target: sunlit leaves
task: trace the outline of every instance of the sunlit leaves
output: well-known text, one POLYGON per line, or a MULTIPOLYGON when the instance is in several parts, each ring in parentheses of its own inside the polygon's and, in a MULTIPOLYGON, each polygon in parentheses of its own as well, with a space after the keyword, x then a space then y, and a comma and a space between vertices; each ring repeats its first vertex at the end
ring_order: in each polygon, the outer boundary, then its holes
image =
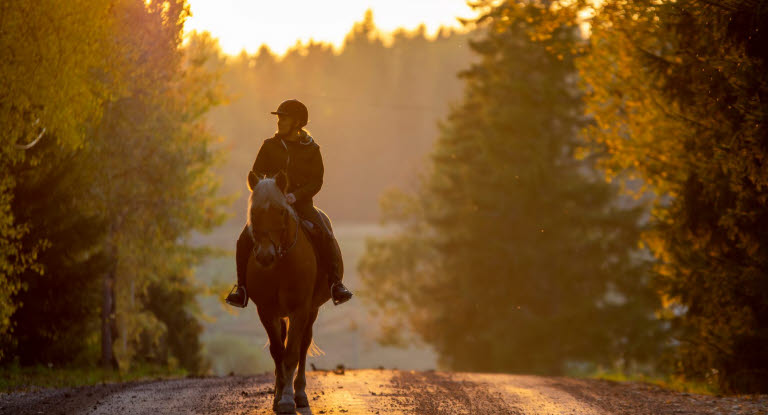
MULTIPOLYGON (((18 149, 19 145, 29 144, 42 134, 41 140, 53 140, 65 150, 82 146, 86 139, 86 124, 99 118, 101 103, 109 96, 100 79, 110 52, 107 42, 111 28, 108 3, 99 1, 74 0, 65 2, 51 1, 21 1, 3 2, 0 6, 0 56, 0 123, 3 127, 0 140, 0 337, 9 332, 9 317, 17 306, 11 299, 23 285, 17 279, 20 274, 36 264, 38 250, 24 251, 20 243, 21 238, 27 231, 27 225, 17 222, 10 208, 16 181, 11 172, 12 167, 28 158, 29 152, 18 149)), ((33 165, 42 161, 34 159, 28 161, 33 165)))
MULTIPOLYGON (((158 326, 150 313, 136 322, 133 318, 147 306, 143 300, 150 286, 171 293, 195 284, 190 270, 206 252, 189 247, 187 240, 192 231, 208 231, 224 219, 221 209, 223 199, 217 195, 218 184, 211 167, 222 159, 214 149, 216 138, 208 128, 203 117, 210 108, 223 100, 217 73, 209 67, 209 61, 217 59, 219 51, 205 34, 190 40, 188 49, 182 49, 180 31, 187 13, 184 1, 163 2, 145 7, 141 2, 126 0, 120 7, 116 19, 116 40, 122 47, 118 60, 125 63, 115 79, 120 85, 120 95, 107 104, 88 153, 93 163, 92 209, 104 212, 109 222, 105 243, 106 251, 114 253, 111 259, 117 264, 116 280, 117 316, 122 336, 159 336, 158 326), (180 286, 176 287, 166 285, 171 281, 180 286)), ((121 361, 128 363, 140 345, 132 344, 130 348, 118 349, 121 361)))
MULTIPOLYGON (((207 231, 224 219, 212 168, 222 157, 213 149, 216 139, 202 117, 223 99, 216 70, 209 64, 219 53, 208 35, 200 35, 185 52, 181 46, 182 28, 189 9, 184 1, 121 0, 107 3, 78 0, 64 2, 4 2, 0 7, 0 49, 5 57, 0 64, 0 119, 5 128, 0 150, 0 306, 0 334, 7 333, 9 318, 20 304, 11 297, 24 287, 18 276, 26 270, 46 271, 46 267, 62 263, 61 255, 97 251, 107 256, 106 266, 88 268, 98 279, 116 269, 116 286, 119 296, 106 296, 102 302, 74 305, 96 310, 117 300, 117 325, 122 336, 160 338, 167 313, 183 316, 195 312, 192 266, 211 251, 189 246, 188 237, 194 231, 207 231), (76 229, 91 216, 89 232, 81 231, 71 236, 83 238, 70 246, 76 251, 46 250, 44 221, 62 213, 58 211, 29 216, 24 208, 60 209, 64 206, 46 206, 30 188, 14 189, 21 177, 9 172, 34 169, 24 178, 49 179, 79 177, 71 187, 56 190, 63 200, 76 200, 67 226, 76 229), (148 288, 175 298, 173 311, 159 306, 148 314, 148 288), (25 152, 16 145, 30 142, 45 127, 43 152, 40 144, 25 152), (48 162, 66 165, 69 175, 55 175, 48 162), (58 253, 60 257, 41 260, 38 252, 58 253), (21 240, 39 238, 21 247, 21 240), (7 208, 13 202, 18 215, 7 208), (22 216, 29 224, 16 222, 22 216)), ((187 336, 198 336, 199 323, 189 316, 172 323, 187 336)), ((124 362, 130 361, 138 346, 126 343, 120 350, 124 362)), ((79 268, 76 260, 56 270, 64 275, 79 268)), ((193 345, 188 359, 178 358, 193 366, 198 347, 193 345)), ((58 235, 56 241, 66 246, 66 236, 58 235)), ((79 327, 98 328, 90 320, 79 327)), ((35 288, 45 293, 43 278, 35 288)), ((55 306, 67 307, 65 298, 55 306)), ((28 310, 40 305, 33 301, 28 310)))
POLYGON ((586 132, 596 152, 603 155, 600 165, 612 175, 641 177, 657 195, 657 204, 653 212, 653 228, 644 238, 658 259, 656 284, 667 311, 662 312, 678 326, 678 368, 689 375, 716 379, 725 390, 764 391, 767 367, 760 355, 768 345, 765 340, 768 269, 768 213, 766 209, 768 172, 765 168, 768 108, 758 97, 768 94, 764 49, 754 47, 758 34, 767 31, 768 14, 751 2, 730 2, 726 5, 693 0, 672 2, 607 0, 592 21, 589 53, 577 62, 587 92, 587 111, 596 121, 586 132))

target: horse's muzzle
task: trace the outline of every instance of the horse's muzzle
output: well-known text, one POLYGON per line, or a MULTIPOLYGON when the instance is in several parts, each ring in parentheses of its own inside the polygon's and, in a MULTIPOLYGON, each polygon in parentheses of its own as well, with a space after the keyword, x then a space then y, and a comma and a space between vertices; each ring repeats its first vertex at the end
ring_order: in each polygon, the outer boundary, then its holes
POLYGON ((260 265, 265 268, 269 267, 274 264, 276 257, 273 246, 267 249, 262 249, 260 245, 254 252, 255 258, 260 265))

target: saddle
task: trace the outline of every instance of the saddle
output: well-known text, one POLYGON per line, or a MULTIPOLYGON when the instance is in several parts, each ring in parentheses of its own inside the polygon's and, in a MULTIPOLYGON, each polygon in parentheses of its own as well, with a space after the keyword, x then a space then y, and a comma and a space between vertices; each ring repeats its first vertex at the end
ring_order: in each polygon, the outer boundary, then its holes
MULTIPOLYGON (((322 260, 323 249, 318 245, 322 243, 322 238, 323 230, 319 228, 320 227, 311 221, 306 219, 300 218, 301 227, 306 233, 309 238, 317 260, 317 264, 320 269, 322 269, 322 260)), ((332 234, 332 230, 329 217, 321 210, 316 208, 319 213, 324 223, 332 234)))
MULTIPOLYGON (((313 241, 313 246, 316 238, 321 236, 322 230, 310 220, 302 218, 300 218, 301 227, 305 230, 313 241)), ((329 229, 331 234, 333 233, 330 220, 326 213, 319 208, 315 207, 325 226, 329 229)))

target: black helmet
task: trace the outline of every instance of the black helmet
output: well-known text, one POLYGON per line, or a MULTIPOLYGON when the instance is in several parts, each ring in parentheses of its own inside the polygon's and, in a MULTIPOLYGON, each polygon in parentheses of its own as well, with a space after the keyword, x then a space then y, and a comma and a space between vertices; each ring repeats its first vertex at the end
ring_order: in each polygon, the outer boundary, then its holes
POLYGON ((296 119, 299 123, 299 127, 303 127, 307 124, 308 120, 308 111, 305 105, 299 101, 295 99, 291 99, 285 101, 280 104, 277 110, 270 113, 274 114, 287 115, 292 117, 296 119))

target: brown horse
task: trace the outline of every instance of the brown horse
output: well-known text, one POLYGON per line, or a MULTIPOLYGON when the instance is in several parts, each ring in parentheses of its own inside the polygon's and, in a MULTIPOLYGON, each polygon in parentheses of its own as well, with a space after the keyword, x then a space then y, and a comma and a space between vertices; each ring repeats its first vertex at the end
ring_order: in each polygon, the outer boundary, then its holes
MULTIPOLYGON (((246 289, 250 299, 256 304, 259 317, 268 335, 271 355, 275 363, 275 394, 272 408, 279 413, 295 413, 297 407, 309 407, 306 391, 305 364, 308 350, 312 344, 312 330, 320 306, 330 299, 326 276, 318 270, 315 252, 308 236, 300 225, 301 221, 285 198, 284 191, 287 185, 287 176, 283 172, 272 178, 260 178, 253 172, 249 172, 248 183, 251 192, 248 208, 248 227, 255 244, 248 263, 246 289)), ((326 224, 331 227, 327 217, 323 214, 326 224)))

